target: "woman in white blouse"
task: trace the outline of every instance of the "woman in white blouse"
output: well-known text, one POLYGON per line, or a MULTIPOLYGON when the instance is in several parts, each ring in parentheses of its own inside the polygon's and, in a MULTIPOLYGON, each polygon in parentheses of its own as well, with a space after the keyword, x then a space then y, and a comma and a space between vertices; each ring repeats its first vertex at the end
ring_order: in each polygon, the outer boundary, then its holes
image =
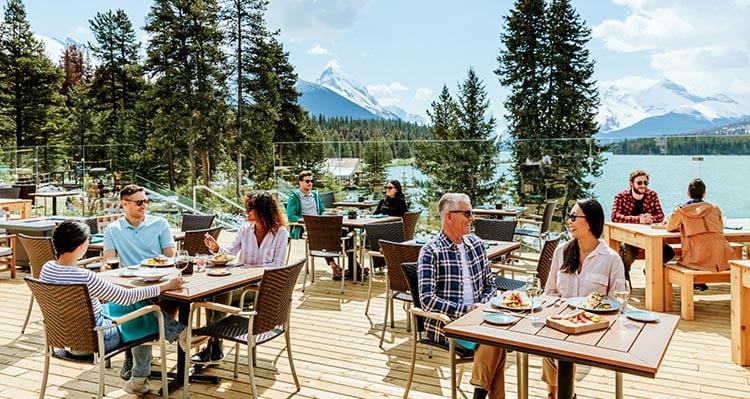
MULTIPOLYGON (((234 240, 229 246, 221 248, 215 239, 207 233, 204 238, 205 245, 215 253, 223 253, 237 256, 237 262, 242 264, 272 268, 284 266, 286 259, 288 232, 284 226, 284 220, 278 204, 274 196, 266 191, 252 191, 245 195, 244 202, 247 222, 241 226, 234 240)), ((223 358, 223 348, 220 340, 212 339, 201 351, 191 357, 193 363, 213 365, 219 364, 223 358)), ((215 296, 211 301, 226 304, 238 304, 241 292, 241 288, 227 293, 215 296)), ((226 316, 223 312, 207 311, 207 317, 209 324, 218 321, 226 316)))
MULTIPOLYGON (((565 298, 586 296, 595 291, 605 296, 614 298, 614 284, 615 280, 624 278, 624 268, 620 256, 600 239, 604 225, 604 212, 599 202, 594 199, 584 199, 576 201, 568 216, 568 228, 572 239, 557 247, 552 259, 551 268, 545 287, 545 294, 565 298)), ((542 379, 548 386, 548 398, 557 399, 557 365, 555 359, 543 358, 542 379)))
POLYGON ((253 191, 245 195, 244 203, 246 208, 247 223, 241 226, 233 242, 225 248, 221 248, 213 237, 207 234, 204 239, 205 244, 216 253, 225 253, 238 256, 237 261, 242 264, 267 267, 280 267, 285 264, 287 247, 288 233, 284 225, 284 220, 277 202, 273 195, 265 191, 253 191))

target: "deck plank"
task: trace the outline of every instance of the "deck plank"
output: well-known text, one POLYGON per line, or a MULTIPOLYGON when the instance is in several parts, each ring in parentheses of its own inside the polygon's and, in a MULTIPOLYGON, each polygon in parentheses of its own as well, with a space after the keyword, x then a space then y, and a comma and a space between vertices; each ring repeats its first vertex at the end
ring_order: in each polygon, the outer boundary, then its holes
MULTIPOLYGON (((387 329, 383 351, 377 346, 383 319, 384 283, 376 275, 373 289, 377 294, 370 307, 370 317, 364 315, 367 285, 347 283, 345 294, 339 294, 339 283, 330 279, 329 268, 319 261, 316 266, 316 283, 300 293, 302 275, 293 297, 292 318, 293 354, 302 389, 296 395, 281 339, 259 347, 256 373, 259 395, 264 398, 325 398, 340 399, 363 398, 401 398, 409 366, 410 341, 405 329, 406 314, 398 304, 396 310, 396 327, 387 329)), ((655 379, 624 375, 626 398, 750 398, 750 370, 731 363, 729 328, 729 284, 716 284, 709 291, 696 293, 696 321, 681 321, 655 379)), ((0 296, 4 303, 3 321, 0 325, 0 397, 17 399, 37 397, 43 369, 41 348, 43 337, 39 310, 35 308, 26 335, 19 335, 30 293, 23 282, 24 272, 14 281, 3 272, 0 276, 0 296)), ((53 360, 47 398, 90 398, 96 395, 97 368, 92 365, 71 364, 53 360)), ((416 372, 410 398, 436 399, 450 396, 449 372, 447 355, 437 350, 431 360, 423 350, 418 355, 416 372)), ((247 397, 250 390, 246 367, 242 366, 237 381, 232 378, 233 349, 225 348, 228 353, 223 364, 207 371, 223 377, 220 385, 191 384, 191 398, 222 398, 247 397)), ((580 398, 609 398, 614 396, 614 372, 579 365, 575 390, 580 398)), ((123 359, 117 358, 106 374, 106 394, 108 398, 128 398, 117 372, 123 359)), ((540 358, 529 356, 530 398, 546 398, 546 388, 540 380, 540 358)), ((507 398, 517 398, 515 356, 509 355, 506 373, 507 398)), ((642 260, 633 267, 633 306, 643 301, 642 260)), ((470 364, 463 375, 461 389, 465 396, 471 397, 470 364)), ((174 370, 176 363, 175 345, 168 345, 168 367, 174 370)), ((292 259, 305 253, 300 242, 294 241, 292 259)), ((679 310, 679 292, 674 290, 675 309, 679 310)), ((159 387, 159 380, 151 380, 152 393, 159 387)), ((228 234, 222 233, 221 241, 232 240, 228 234)), ((171 397, 179 397, 181 390, 172 393, 171 397)), ((241 346, 241 362, 244 363, 244 350, 241 346)))

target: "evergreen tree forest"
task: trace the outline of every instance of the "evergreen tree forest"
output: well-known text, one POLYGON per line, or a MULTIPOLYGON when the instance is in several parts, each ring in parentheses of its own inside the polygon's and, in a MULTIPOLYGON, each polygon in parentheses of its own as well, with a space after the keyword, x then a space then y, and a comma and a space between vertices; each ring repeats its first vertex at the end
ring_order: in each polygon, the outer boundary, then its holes
MULTIPOLYGON (((264 26, 268 0, 208 0, 197 2, 174 0, 155 0, 142 24, 150 39, 145 43, 138 42, 132 22, 121 9, 101 12, 88 22, 95 39, 83 48, 68 46, 57 65, 46 57, 43 44, 35 39, 21 0, 8 0, 4 7, 0 40, 0 147, 18 149, 19 159, 24 148, 46 145, 39 168, 48 171, 70 168, 71 159, 111 159, 113 170, 131 171, 173 189, 208 183, 216 172, 250 178, 263 187, 271 187, 274 174, 274 142, 301 142, 320 141, 316 124, 298 104, 297 76, 278 38, 279 32, 271 32, 264 26), (72 154, 63 154, 62 148, 79 148, 72 154)), ((302 150, 298 153, 287 152, 285 156, 312 166, 322 158, 322 152, 302 150)))
POLYGON ((502 48, 498 57, 499 67, 495 72, 501 84, 511 90, 505 104, 509 132, 514 140, 509 143, 513 158, 513 170, 516 176, 515 191, 522 202, 529 202, 532 198, 551 199, 562 199, 563 212, 567 212, 570 200, 591 196, 592 178, 601 175, 602 149, 593 137, 598 130, 595 118, 599 102, 593 76, 594 64, 585 45, 590 39, 590 31, 571 5, 569 0, 516 0, 513 11, 504 18, 504 28, 501 36, 502 48))

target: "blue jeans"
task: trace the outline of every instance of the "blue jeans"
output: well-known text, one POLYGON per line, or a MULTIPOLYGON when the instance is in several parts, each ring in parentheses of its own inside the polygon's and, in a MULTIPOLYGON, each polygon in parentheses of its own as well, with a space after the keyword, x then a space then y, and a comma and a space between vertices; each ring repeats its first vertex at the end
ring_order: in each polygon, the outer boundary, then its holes
MULTIPOLYGON (((148 377, 151 373, 150 365, 152 358, 152 350, 151 345, 140 345, 132 348, 133 358, 132 376, 139 378, 148 377)), ((168 314, 162 311, 164 321, 165 339, 170 342, 174 342, 185 328, 184 326, 174 319, 168 314)), ((105 351, 110 351, 120 346, 121 342, 119 331, 116 327, 105 330, 104 335, 105 351)), ((96 321, 96 326, 103 326, 112 325, 111 320, 103 316, 100 316, 96 321)))

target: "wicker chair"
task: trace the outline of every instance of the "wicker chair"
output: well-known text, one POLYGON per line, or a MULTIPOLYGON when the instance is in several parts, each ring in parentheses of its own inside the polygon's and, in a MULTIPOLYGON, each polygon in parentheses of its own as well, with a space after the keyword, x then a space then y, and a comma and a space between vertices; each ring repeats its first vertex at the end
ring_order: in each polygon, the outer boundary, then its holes
MULTIPOLYGON (((373 275, 377 265, 376 259, 380 259, 381 265, 385 264, 384 256, 380 250, 379 240, 385 240, 393 242, 404 242, 404 224, 401 220, 396 222, 376 223, 367 224, 364 226, 368 244, 368 254, 371 260, 371 269, 373 275)), ((368 294, 365 314, 368 314, 372 291, 372 275, 368 283, 368 294)))
MULTIPOLYGON (((235 307, 209 302, 196 302, 192 304, 188 326, 192 326, 192 319, 197 309, 204 308, 229 313, 227 317, 206 327, 194 330, 188 327, 188 334, 192 336, 208 336, 230 341, 236 342, 234 370, 234 378, 238 377, 239 351, 239 344, 247 345, 248 372, 252 391, 252 398, 258 397, 254 373, 256 346, 267 342, 282 335, 285 339, 288 358, 293 378, 298 392, 301 388, 295 370, 291 348, 290 317, 293 291, 299 275, 306 259, 300 259, 292 264, 281 268, 270 268, 265 270, 260 286, 255 296, 254 310, 249 312, 243 311, 242 307, 235 307)), ((189 397, 189 388, 187 384, 183 387, 185 399, 189 397)), ((184 381, 188 381, 189 368, 185 368, 184 381)), ((186 353, 185 363, 189 364, 190 353, 186 353)))
POLYGON ((409 211, 405 213, 403 217, 404 225, 404 240, 406 241, 413 240, 415 236, 415 233, 419 218, 421 214, 421 209, 416 211, 409 211))
MULTIPOLYGON (((550 270, 552 258, 560 240, 560 236, 555 236, 543 241, 542 251, 537 262, 536 273, 540 281, 541 287, 545 286, 550 270)), ((495 285, 500 291, 516 290, 521 288, 526 285, 525 281, 517 280, 500 275, 495 278, 495 285)), ((514 272, 528 273, 528 269, 507 265, 500 265, 501 270, 514 272)), ((506 258, 506 262, 512 262, 516 257, 512 255, 506 258)))
MULTIPOLYGON (((339 265, 345 265, 344 261, 346 253, 346 240, 353 240, 353 231, 342 237, 343 215, 319 216, 303 215, 304 223, 307 233, 307 247, 308 267, 305 268, 305 273, 303 281, 302 292, 304 292, 308 272, 308 268, 311 275, 311 282, 314 282, 314 257, 320 257, 326 258, 333 257, 339 257, 339 265)), ((345 278, 341 278, 341 293, 344 294, 344 286, 345 278)))
POLYGON ((542 243, 544 239, 548 234, 550 230, 555 210, 559 202, 555 201, 550 201, 545 204, 544 210, 542 215, 527 215, 523 218, 516 219, 518 223, 522 225, 522 227, 515 230, 515 235, 523 237, 530 237, 538 241, 538 247, 532 247, 521 241, 522 244, 535 250, 542 251, 542 243))
POLYGON ((218 239, 220 233, 223 227, 219 226, 218 227, 195 230, 191 230, 185 231, 185 237, 182 245, 182 249, 187 251, 191 257, 200 254, 207 253, 208 249, 204 242, 204 237, 206 233, 210 234, 214 239, 218 239))
MULTIPOLYGON (((400 264, 408 262, 416 262, 422 245, 406 244, 380 240, 380 248, 385 258, 386 264, 385 276, 386 284, 386 308, 384 314, 384 318, 379 345, 382 350, 389 313, 391 329, 395 327, 394 318, 394 298, 403 301, 406 309, 412 304, 412 298, 410 294, 410 287, 402 271, 400 264)), ((411 324, 410 319, 407 314, 407 331, 411 331, 411 324)))
POLYGON ((6 245, 0 244, 0 271, 9 271, 11 279, 15 279, 16 275, 16 234, 0 234, 0 241, 5 241, 6 245))
POLYGON ((215 215, 204 215, 186 214, 182 214, 182 220, 181 231, 186 232, 186 231, 207 229, 211 228, 215 215))
MULTIPOLYGON (((18 239, 25 250, 28 256, 31 275, 35 279, 39 278, 42 267, 47 262, 56 258, 54 249, 51 237, 35 237, 22 234, 18 234, 18 239)), ((28 310, 22 329, 21 334, 24 334, 26 328, 31 314, 34 302, 34 296, 31 295, 28 310)))
POLYGON ((451 321, 446 315, 423 310, 420 303, 418 289, 419 287, 416 263, 404 263, 399 266, 410 288, 411 297, 413 304, 409 311, 413 326, 412 339, 412 349, 409 376, 406 383, 403 399, 407 399, 413 379, 416 359, 417 344, 424 344, 433 347, 448 350, 451 363, 451 386, 452 398, 456 399, 456 387, 461 379, 464 364, 473 362, 474 358, 473 352, 459 347, 455 347, 452 340, 449 346, 431 340, 421 335, 424 331, 424 318, 429 318, 441 321, 446 324, 451 321), (456 375, 456 365, 462 365, 458 375, 456 375))
POLYGON ((334 203, 335 201, 334 192, 321 192, 323 193, 319 193, 319 198, 320 196, 321 201, 326 209, 334 208, 333 202, 334 203))
POLYGON ((168 398, 166 359, 166 349, 164 337, 164 322, 162 312, 157 305, 146 306, 119 318, 113 319, 113 325, 105 328, 97 327, 95 323, 92 305, 87 286, 83 284, 64 284, 46 283, 26 276, 25 281, 39 304, 44 320, 44 333, 45 337, 44 352, 45 356, 43 377, 39 398, 44 398, 48 379, 50 358, 53 357, 70 361, 84 361, 99 365, 99 380, 98 399, 104 396, 104 377, 105 361, 115 355, 136 346, 144 344, 158 344, 160 349, 163 398, 168 398), (126 343, 108 352, 105 351, 103 333, 106 328, 112 328, 148 313, 154 313, 158 319, 159 333, 126 343), (73 357, 66 349, 72 351, 92 353, 93 356, 73 357))
POLYGON ((490 219, 480 218, 474 220, 475 235, 484 240, 509 241, 513 241, 513 238, 517 223, 517 220, 503 219, 490 219))

